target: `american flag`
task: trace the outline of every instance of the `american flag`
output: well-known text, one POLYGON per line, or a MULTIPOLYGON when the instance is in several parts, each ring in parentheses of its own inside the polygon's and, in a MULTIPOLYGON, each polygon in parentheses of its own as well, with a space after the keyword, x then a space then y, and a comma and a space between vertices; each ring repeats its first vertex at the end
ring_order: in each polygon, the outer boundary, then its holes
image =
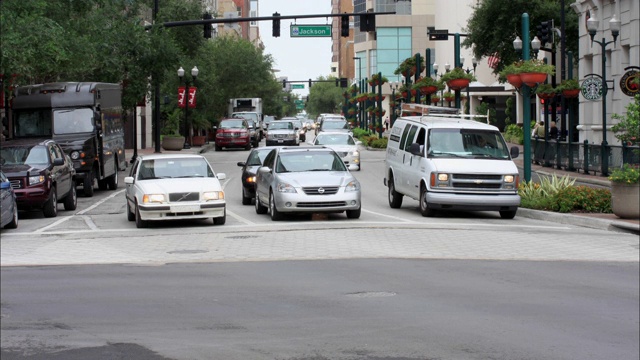
POLYGON ((497 67, 500 61, 499 54, 496 52, 487 58, 488 66, 494 69, 497 67))

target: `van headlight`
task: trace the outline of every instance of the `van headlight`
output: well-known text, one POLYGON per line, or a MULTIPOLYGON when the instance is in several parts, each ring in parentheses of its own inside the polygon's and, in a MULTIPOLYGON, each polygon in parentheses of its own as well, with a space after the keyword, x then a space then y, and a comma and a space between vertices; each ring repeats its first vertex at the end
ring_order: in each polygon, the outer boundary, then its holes
POLYGON ((430 185, 432 188, 439 187, 449 187, 450 185, 450 178, 449 174, 445 173, 431 173, 430 181, 430 185))
POLYGON ((515 175, 506 175, 502 178, 504 183, 503 188, 506 189, 512 190, 517 189, 519 177, 515 175))

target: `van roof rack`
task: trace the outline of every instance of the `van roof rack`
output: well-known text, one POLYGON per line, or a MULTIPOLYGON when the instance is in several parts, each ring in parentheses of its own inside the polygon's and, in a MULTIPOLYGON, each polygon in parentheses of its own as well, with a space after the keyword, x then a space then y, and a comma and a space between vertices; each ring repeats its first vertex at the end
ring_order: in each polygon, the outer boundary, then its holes
POLYGON ((420 117, 429 116, 452 118, 467 118, 471 119, 476 118, 486 118, 486 123, 489 124, 489 110, 486 115, 476 115, 462 114, 459 109, 428 105, 411 103, 403 103, 401 109, 401 116, 408 115, 412 113, 417 113, 420 117))

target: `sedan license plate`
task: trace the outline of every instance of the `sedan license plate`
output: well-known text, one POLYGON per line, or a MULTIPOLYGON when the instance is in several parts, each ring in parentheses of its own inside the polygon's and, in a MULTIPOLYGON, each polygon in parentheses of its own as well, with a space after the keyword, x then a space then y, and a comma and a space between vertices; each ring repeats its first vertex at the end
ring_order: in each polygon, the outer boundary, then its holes
POLYGON ((278 143, 282 143, 285 141, 282 139, 278 139, 278 143))
POLYGON ((200 211, 200 205, 175 205, 177 206, 172 206, 170 207, 170 211, 174 213, 187 212, 196 212, 200 211))

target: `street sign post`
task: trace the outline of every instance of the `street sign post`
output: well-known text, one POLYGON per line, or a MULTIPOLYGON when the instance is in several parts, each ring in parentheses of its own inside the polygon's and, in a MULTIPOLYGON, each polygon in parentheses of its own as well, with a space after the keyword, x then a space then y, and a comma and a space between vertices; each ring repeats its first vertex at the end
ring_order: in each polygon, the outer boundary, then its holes
POLYGON ((306 88, 304 86, 304 84, 292 84, 292 89, 302 89, 306 88))
POLYGON ((290 25, 290 37, 331 37, 332 33, 332 25, 290 25))

